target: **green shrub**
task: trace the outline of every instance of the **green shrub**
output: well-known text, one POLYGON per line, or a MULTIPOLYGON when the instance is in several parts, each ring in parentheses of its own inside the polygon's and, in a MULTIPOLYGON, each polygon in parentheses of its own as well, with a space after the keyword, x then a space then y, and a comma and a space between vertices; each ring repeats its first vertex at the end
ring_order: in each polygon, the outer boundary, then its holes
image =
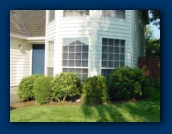
POLYGON ((71 98, 81 94, 81 85, 80 80, 75 73, 71 73, 63 72, 59 75, 56 75, 52 82, 52 92, 53 90, 52 97, 53 99, 59 101, 65 101, 67 97, 71 97, 69 98, 73 99, 71 98))
POLYGON ((26 77, 22 79, 19 85, 17 95, 18 93, 19 100, 23 102, 24 101, 30 101, 35 99, 34 92, 33 94, 34 83, 35 79, 36 79, 41 76, 43 75, 32 75, 27 77, 26 77))
POLYGON ((109 101, 108 92, 108 87, 106 82, 106 78, 103 76, 95 76, 88 78, 83 85, 82 92, 82 97, 84 101, 84 103, 89 104, 98 104, 107 103, 109 101))
POLYGON ((138 98, 142 97, 143 92, 144 88, 143 87, 143 83, 145 79, 145 77, 142 70, 138 69, 135 69, 127 67, 122 67, 124 68, 117 68, 112 71, 110 75, 110 82, 109 80, 110 86, 110 93, 112 100, 126 100, 134 98, 138 98))
POLYGON ((47 103, 50 101, 50 96, 51 98, 50 94, 51 90, 51 83, 53 79, 53 77, 47 76, 43 76, 38 78, 37 78, 34 83, 34 89, 35 99, 38 103, 42 104, 47 103))
POLYGON ((147 99, 154 100, 158 100, 156 101, 160 100, 160 89, 155 88, 151 87, 147 88, 146 92, 147 90, 147 99))
POLYGON ((145 89, 143 94, 145 99, 146 98, 152 100, 160 100, 160 80, 156 79, 147 78, 144 83, 145 89))

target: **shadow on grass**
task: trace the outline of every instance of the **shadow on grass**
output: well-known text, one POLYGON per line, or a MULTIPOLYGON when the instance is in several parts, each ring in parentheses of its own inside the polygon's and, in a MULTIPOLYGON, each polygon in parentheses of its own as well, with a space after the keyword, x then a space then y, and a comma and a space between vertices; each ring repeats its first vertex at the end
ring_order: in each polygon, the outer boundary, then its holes
POLYGON ((152 102, 146 101, 143 101, 139 102, 130 102, 118 103, 106 105, 83 105, 82 108, 85 118, 86 119, 94 119, 95 122, 159 122, 160 120, 160 108, 159 103, 152 102))

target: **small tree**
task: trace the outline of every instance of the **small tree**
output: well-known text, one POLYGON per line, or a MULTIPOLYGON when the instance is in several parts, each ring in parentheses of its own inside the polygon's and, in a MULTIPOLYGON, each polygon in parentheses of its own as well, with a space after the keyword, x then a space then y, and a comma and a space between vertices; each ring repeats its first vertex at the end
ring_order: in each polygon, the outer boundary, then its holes
POLYGON ((53 99, 54 99, 60 102, 61 101, 65 101, 67 97, 73 97, 81 94, 81 85, 80 80, 75 73, 71 73, 63 72, 59 75, 56 75, 52 82, 52 91, 53 91, 52 95, 53 99))
POLYGON ((146 56, 160 56, 160 39, 156 39, 154 38, 152 29, 148 26, 146 29, 146 56))

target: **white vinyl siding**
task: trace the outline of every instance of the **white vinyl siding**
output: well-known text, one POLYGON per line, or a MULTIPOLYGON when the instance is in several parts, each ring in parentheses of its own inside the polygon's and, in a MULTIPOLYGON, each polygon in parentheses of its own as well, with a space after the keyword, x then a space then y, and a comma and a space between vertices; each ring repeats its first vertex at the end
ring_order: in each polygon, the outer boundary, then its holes
POLYGON ((132 24, 133 29, 132 36, 133 34, 132 38, 133 36, 133 47, 132 45, 133 51, 133 67, 137 67, 138 61, 138 57, 143 56, 144 56, 145 48, 145 37, 144 33, 145 29, 145 24, 143 23, 143 19, 140 15, 140 11, 136 10, 138 11, 134 11, 133 14, 133 26, 132 24))
MULTIPOLYGON (((82 15, 79 11, 75 14, 75 10, 72 10, 72 13, 69 13, 68 10, 55 10, 55 20, 50 23, 46 23, 46 45, 49 40, 54 40, 54 75, 62 72, 65 68, 69 70, 71 68, 76 68, 76 66, 72 67, 72 65, 81 65, 77 68, 84 68, 81 61, 79 64, 75 63, 76 59, 69 59, 67 60, 62 58, 66 56, 66 54, 63 55, 63 39, 68 38, 80 38, 85 37, 89 38, 88 47, 89 47, 88 52, 88 66, 86 67, 88 70, 88 77, 96 75, 101 75, 101 70, 107 68, 102 68, 102 38, 124 40, 125 42, 124 57, 125 55, 124 62, 125 66, 133 67, 132 58, 133 60, 134 46, 133 39, 138 37, 132 33, 134 28, 133 25, 133 15, 136 10, 117 10, 118 14, 120 14, 115 17, 109 16, 104 16, 103 13, 104 10, 89 10, 89 13, 86 13, 86 15, 82 15), (74 62, 69 63, 70 60, 73 60, 74 62)), ((75 55, 70 54, 71 58, 75 55)), ((78 52, 78 56, 82 56, 79 54, 78 52)), ((112 69, 112 67, 108 69, 112 69)))
POLYGON ((22 78, 23 78, 30 75, 31 73, 31 54, 32 44, 28 43, 25 41, 24 40, 11 37, 10 38, 10 87, 17 86, 18 86, 22 78), (19 43, 22 47, 22 49, 20 52, 19 47, 19 43))

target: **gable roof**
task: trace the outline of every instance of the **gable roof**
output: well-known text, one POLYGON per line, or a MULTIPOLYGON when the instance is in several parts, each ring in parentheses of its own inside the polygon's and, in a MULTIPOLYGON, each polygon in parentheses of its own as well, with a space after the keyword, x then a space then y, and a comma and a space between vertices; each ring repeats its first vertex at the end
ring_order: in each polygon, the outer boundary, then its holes
POLYGON ((45 36, 45 23, 46 11, 44 10, 10 10, 10 33, 11 33, 23 36, 30 37, 40 37, 45 36))

